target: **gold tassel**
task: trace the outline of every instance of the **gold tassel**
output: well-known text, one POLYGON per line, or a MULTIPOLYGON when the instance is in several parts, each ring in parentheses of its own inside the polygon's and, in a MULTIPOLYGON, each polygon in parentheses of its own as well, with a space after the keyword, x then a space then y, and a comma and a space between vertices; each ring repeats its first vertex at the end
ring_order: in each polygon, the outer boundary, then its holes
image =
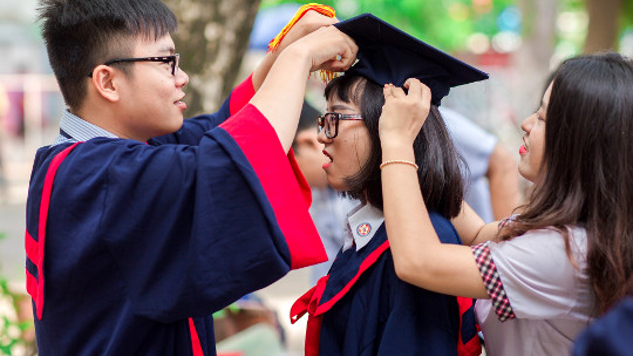
MULTIPOLYGON (((302 6, 298 9, 294 16, 284 28, 280 31, 278 35, 269 42, 268 47, 268 52, 274 52, 279 46, 285 36, 290 30, 296 22, 300 20, 308 11, 313 10, 318 12, 323 15, 331 18, 335 17, 335 10, 329 6, 315 3, 310 3, 302 6)), ((336 73, 326 70, 319 70, 319 74, 323 82, 327 84, 331 80, 338 75, 336 73)))
POLYGON ((308 11, 312 10, 316 11, 325 16, 332 18, 336 15, 334 9, 329 6, 315 3, 310 3, 304 5, 300 7, 294 16, 285 27, 281 30, 279 34, 269 42, 268 47, 268 51, 271 52, 275 51, 278 47, 287 33, 288 33, 295 23, 301 19, 308 11))
MULTIPOLYGON (((318 73, 318 75, 321 80, 324 84, 326 84, 333 79, 341 75, 340 74, 340 73, 322 69, 318 71, 318 73)), ((310 77, 315 77, 316 79, 317 73, 316 75, 317 72, 312 72, 314 73, 311 73, 310 77)))

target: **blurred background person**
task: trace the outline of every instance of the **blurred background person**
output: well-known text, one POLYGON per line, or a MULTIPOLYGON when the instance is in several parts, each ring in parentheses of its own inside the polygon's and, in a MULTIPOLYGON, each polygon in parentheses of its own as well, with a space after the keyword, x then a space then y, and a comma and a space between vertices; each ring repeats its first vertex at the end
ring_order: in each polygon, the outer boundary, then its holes
POLYGON ((498 140, 495 136, 489 133, 457 111, 441 106, 439 109, 460 155, 464 158, 467 166, 463 173, 465 184, 465 200, 478 214, 486 222, 503 219, 511 215, 513 210, 521 203, 521 195, 519 187, 519 178, 516 159, 498 140))

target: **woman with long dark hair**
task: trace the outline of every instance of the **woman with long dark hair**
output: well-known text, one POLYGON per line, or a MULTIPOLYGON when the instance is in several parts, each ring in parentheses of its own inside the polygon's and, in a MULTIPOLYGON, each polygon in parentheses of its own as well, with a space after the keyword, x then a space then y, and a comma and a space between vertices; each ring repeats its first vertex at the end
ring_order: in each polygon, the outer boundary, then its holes
MULTIPOLYGON (((633 290, 633 185, 633 63, 614 52, 569 59, 557 70, 537 112, 524 120, 521 127, 524 132, 519 173, 534 184, 530 197, 518 214, 496 228, 483 222, 466 207, 453 221, 464 242, 473 247, 440 244, 428 219, 428 203, 417 187, 415 170, 403 164, 385 166, 382 171, 385 221, 397 272, 402 279, 417 286, 441 293, 478 298, 476 312, 485 337, 488 355, 568 355, 575 336, 594 318, 633 290)), ((425 121, 431 92, 416 80, 407 82, 408 94, 392 85, 384 87, 386 100, 380 123, 383 160, 410 160, 413 156, 413 138, 425 121)))

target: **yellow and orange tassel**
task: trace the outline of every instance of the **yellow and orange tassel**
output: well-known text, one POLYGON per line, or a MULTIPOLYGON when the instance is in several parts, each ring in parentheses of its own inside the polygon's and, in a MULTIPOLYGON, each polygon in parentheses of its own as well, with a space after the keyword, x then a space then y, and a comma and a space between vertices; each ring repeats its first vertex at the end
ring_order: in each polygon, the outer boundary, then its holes
POLYGON ((272 52, 276 50, 282 41, 285 36, 295 24, 297 22, 309 11, 312 10, 316 11, 323 15, 331 18, 335 17, 335 10, 329 6, 315 3, 311 3, 301 6, 297 11, 294 16, 284 28, 280 31, 278 35, 269 42, 268 47, 268 51, 272 52))
MULTIPOLYGON (((268 43, 268 52, 274 52, 279 46, 285 36, 290 30, 308 11, 313 10, 323 15, 331 18, 335 17, 335 11, 332 7, 325 5, 314 3, 310 3, 304 5, 299 8, 292 19, 288 23, 279 33, 279 34, 268 43)), ((337 74, 327 70, 319 70, 319 76, 324 83, 327 83, 338 75, 337 74)))
POLYGON ((326 84, 333 79, 339 76, 339 73, 330 71, 322 69, 318 71, 320 79, 322 80, 322 82, 326 84))

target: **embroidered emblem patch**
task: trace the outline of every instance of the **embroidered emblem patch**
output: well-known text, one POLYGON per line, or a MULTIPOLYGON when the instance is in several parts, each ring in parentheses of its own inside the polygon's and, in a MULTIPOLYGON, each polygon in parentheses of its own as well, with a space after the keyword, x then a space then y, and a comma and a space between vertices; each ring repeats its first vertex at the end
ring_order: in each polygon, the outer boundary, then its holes
POLYGON ((362 223, 357 227, 357 231, 358 235, 362 236, 366 236, 371 233, 372 228, 370 224, 368 223, 362 223))

